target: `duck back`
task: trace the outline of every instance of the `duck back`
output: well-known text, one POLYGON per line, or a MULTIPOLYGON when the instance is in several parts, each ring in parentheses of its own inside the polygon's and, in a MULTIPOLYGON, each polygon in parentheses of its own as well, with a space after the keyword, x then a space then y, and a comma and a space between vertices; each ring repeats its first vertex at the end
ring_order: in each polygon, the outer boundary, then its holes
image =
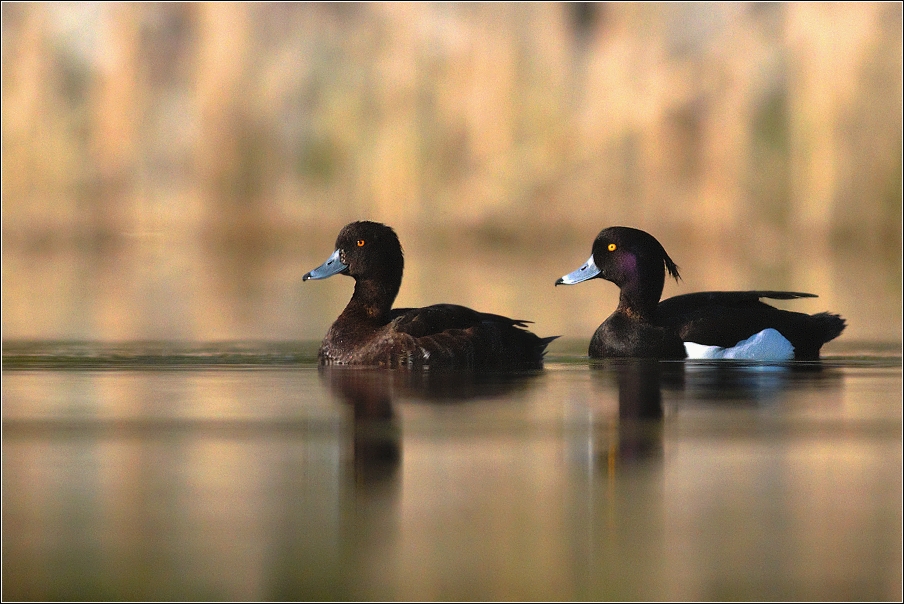
POLYGON ((735 292, 703 292, 676 296, 663 301, 658 305, 654 321, 657 325, 676 330, 681 340, 708 346, 730 347, 766 329, 774 329, 784 336, 794 348, 794 359, 799 360, 818 359, 821 346, 841 334, 846 324, 840 316, 829 313, 809 314, 779 309, 763 302, 762 298, 789 300, 816 296, 812 294, 796 292, 766 291, 739 291, 735 292))
POLYGON ((526 329, 526 322, 488 313, 482 313, 463 306, 442 304, 419 308, 392 309, 390 323, 369 329, 365 322, 351 322, 340 319, 333 325, 324 340, 319 355, 322 363, 421 369, 433 367, 486 370, 525 370, 542 368, 546 347, 555 337, 541 338, 526 329))

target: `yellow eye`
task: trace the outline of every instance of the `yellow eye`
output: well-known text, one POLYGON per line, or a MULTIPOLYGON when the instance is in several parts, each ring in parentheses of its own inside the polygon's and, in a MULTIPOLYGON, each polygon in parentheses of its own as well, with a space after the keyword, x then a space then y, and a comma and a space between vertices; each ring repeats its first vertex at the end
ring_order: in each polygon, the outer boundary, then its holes
POLYGON ((610 243, 609 245, 608 243, 607 250, 611 252, 616 250, 617 248, 616 244, 614 243, 610 243))
POLYGON ((358 241, 357 239, 356 245, 359 247, 363 247, 365 244, 365 240, 361 239, 359 239, 358 241))

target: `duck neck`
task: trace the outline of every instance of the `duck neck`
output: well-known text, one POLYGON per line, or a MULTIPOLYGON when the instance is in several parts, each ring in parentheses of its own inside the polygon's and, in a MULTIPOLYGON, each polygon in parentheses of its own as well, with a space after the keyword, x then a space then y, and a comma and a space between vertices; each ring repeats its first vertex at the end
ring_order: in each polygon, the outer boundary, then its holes
POLYGON ((342 314, 342 317, 353 317, 356 321, 370 323, 381 326, 390 322, 390 310, 400 288, 400 283, 369 279, 357 279, 353 295, 342 314))
POLYGON ((641 279, 635 280, 622 286, 617 310, 633 318, 647 322, 651 321, 660 300, 664 284, 664 277, 661 273, 657 278, 653 277, 648 281, 641 279))

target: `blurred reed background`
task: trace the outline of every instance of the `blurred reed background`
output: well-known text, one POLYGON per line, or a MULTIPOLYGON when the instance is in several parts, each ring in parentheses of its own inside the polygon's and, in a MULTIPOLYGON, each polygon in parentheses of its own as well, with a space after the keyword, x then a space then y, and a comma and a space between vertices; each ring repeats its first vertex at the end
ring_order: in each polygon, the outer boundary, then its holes
POLYGON ((4 339, 319 340, 351 294, 348 278, 301 285, 301 276, 328 257, 340 226, 367 217, 396 227, 408 254, 400 305, 454 302, 535 321, 536 332, 587 340, 618 299, 614 285, 599 283, 553 289, 553 280, 585 262, 597 231, 615 223, 643 228, 656 235, 683 270, 684 282, 666 286, 666 296, 704 289, 790 289, 816 292, 821 298, 788 306, 806 312, 834 310, 850 320, 844 339, 901 342, 902 7, 901 3, 531 4, 6 3, 2 4, 2 303, 4 339))

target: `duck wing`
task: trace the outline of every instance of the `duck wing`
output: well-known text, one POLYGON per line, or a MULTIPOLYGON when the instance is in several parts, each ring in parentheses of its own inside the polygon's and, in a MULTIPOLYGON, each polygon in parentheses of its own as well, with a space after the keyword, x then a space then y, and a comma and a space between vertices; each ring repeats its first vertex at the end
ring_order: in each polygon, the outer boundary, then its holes
POLYGON ((440 304, 421 308, 402 308, 392 310, 389 330, 393 333, 411 336, 428 364, 499 369, 540 367, 546 346, 555 338, 541 338, 526 329, 528 321, 513 319, 499 315, 479 312, 464 306, 449 304, 440 304))
POLYGON ((690 313, 700 312, 712 307, 743 308, 760 305, 769 306, 759 302, 762 298, 782 300, 819 297, 814 294, 799 292, 756 290, 754 291, 722 291, 700 292, 680 295, 669 298, 660 302, 656 312, 664 317, 678 317, 690 313))
POLYGON ((815 339, 813 317, 807 314, 779 309, 762 302, 763 298, 770 299, 787 300, 818 297, 809 293, 777 291, 744 291, 718 292, 700 292, 676 296, 663 301, 657 307, 654 323, 660 326, 675 329, 683 341, 712 346, 730 347, 767 328, 776 329, 797 348, 809 346, 815 339))
POLYGON ((467 329, 479 325, 492 324, 508 328, 526 328, 530 321, 513 319, 500 315, 479 312, 467 307, 451 304, 439 304, 420 308, 398 308, 391 311, 390 317, 395 330, 417 337, 421 337, 438 333, 451 329, 467 329))

